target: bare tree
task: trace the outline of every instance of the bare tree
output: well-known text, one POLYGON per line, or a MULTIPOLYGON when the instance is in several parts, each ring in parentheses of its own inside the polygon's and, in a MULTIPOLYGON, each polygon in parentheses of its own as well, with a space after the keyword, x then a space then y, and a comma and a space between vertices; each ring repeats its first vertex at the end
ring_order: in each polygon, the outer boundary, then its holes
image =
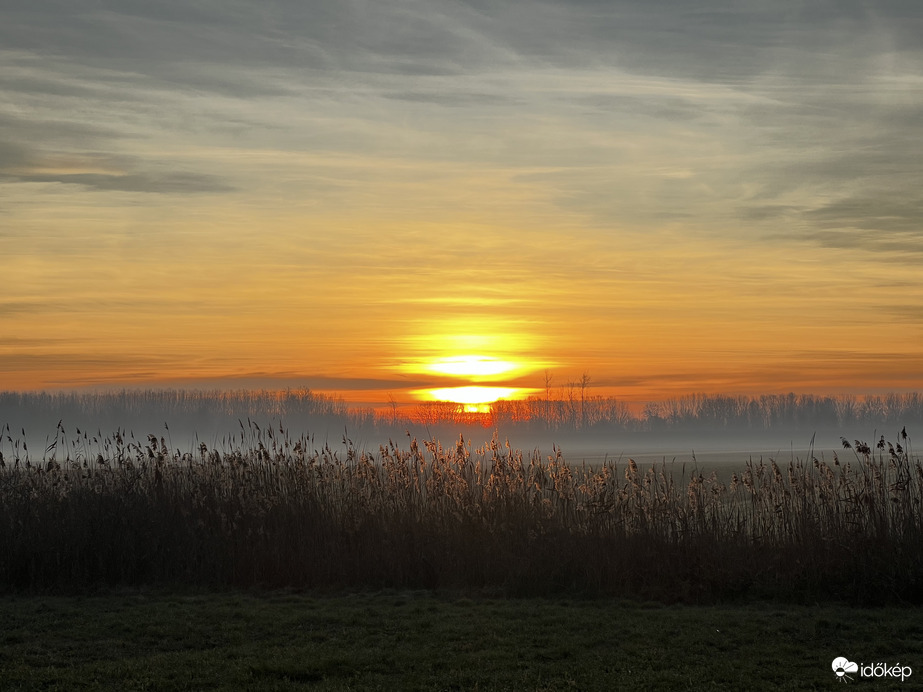
POLYGON ((544 374, 545 389, 546 395, 543 410, 543 415, 546 427, 550 429, 552 427, 551 412, 551 385, 553 377, 549 369, 545 369, 544 374))
POLYGON ((397 403, 392 393, 390 391, 388 394, 388 399, 389 405, 391 409, 390 416, 390 422, 393 426, 396 423, 398 415, 397 410, 397 403))
POLYGON ((590 385, 591 379, 588 373, 584 371, 579 384, 581 391, 581 428, 585 428, 587 423, 585 406, 586 402, 586 388, 590 385))

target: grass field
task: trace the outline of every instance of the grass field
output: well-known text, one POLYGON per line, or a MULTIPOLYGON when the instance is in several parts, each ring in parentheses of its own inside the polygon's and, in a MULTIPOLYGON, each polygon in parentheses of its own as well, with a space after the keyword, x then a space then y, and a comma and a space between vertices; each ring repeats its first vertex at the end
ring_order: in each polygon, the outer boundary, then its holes
POLYGON ((841 655, 852 661, 908 665, 915 671, 906 681, 854 678, 853 682, 867 689, 912 689, 923 672, 923 608, 860 609, 841 605, 798 605, 752 602, 745 605, 673 606, 606 599, 498 599, 412 591, 341 594, 278 592, 176 592, 129 590, 97 596, 8 596, 0 599, 0 690, 509 690, 832 689, 838 684, 830 662, 841 655))

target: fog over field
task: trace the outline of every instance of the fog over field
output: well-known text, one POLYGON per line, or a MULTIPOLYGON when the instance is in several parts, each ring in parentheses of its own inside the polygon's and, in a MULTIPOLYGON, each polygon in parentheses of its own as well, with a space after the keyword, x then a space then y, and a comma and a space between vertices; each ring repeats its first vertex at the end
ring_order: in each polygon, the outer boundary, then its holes
POLYGON ((598 397, 536 399, 514 402, 496 402, 487 413, 466 413, 463 407, 447 402, 383 410, 349 407, 340 399, 302 389, 277 392, 266 390, 213 391, 147 390, 100 393, 0 393, 0 426, 7 426, 0 449, 8 458, 27 451, 30 458, 95 456, 94 443, 120 430, 125 437, 144 440, 149 434, 161 439, 171 451, 195 452, 203 442, 209 449, 248 448, 259 437, 306 436, 315 450, 329 448, 344 454, 347 448, 374 453, 391 442, 406 448, 412 438, 452 444, 461 436, 477 448, 493 438, 516 449, 553 456, 559 449, 570 463, 598 463, 605 460, 672 463, 709 469, 739 466, 749 459, 786 461, 834 458, 845 453, 842 442, 896 440, 904 429, 910 437, 923 427, 923 397, 913 394, 860 398, 793 395, 754 397, 697 396, 647 404, 642 410, 631 411, 617 400, 598 397))

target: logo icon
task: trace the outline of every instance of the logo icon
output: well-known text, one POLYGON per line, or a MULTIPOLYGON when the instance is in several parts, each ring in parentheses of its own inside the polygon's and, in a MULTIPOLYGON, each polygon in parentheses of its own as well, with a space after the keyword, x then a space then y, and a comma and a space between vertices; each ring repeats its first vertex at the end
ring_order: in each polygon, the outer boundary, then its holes
POLYGON ((844 657, 836 657, 832 663, 832 668, 837 677, 839 682, 845 682, 848 680, 852 680, 852 677, 847 673, 855 673, 859 671, 859 665, 850 661, 844 657))

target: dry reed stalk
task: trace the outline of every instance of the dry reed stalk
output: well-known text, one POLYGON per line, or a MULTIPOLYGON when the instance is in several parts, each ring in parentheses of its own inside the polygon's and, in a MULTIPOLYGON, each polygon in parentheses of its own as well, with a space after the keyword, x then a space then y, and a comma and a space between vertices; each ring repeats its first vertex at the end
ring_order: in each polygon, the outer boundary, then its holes
POLYGON ((62 425, 40 463, 17 457, 0 471, 0 586, 7 588, 77 587, 102 583, 190 582, 204 584, 299 586, 327 585, 492 588, 509 592, 550 594, 563 589, 662 598, 703 599, 747 591, 829 593, 830 588, 856 600, 923 599, 923 563, 916 547, 923 536, 923 465, 911 455, 906 437, 899 444, 849 445, 856 458, 848 463, 792 460, 787 467, 750 459, 728 485, 696 470, 678 479, 663 463, 643 470, 634 462, 572 467, 558 449, 552 456, 526 455, 495 438, 476 449, 461 437, 451 446, 411 439, 406 449, 392 442, 373 453, 360 452, 345 439, 346 454, 325 447, 311 451, 312 440, 249 422, 219 450, 200 444, 196 454, 172 451, 163 436, 140 440, 120 429, 108 438, 80 433, 69 442, 62 425))

